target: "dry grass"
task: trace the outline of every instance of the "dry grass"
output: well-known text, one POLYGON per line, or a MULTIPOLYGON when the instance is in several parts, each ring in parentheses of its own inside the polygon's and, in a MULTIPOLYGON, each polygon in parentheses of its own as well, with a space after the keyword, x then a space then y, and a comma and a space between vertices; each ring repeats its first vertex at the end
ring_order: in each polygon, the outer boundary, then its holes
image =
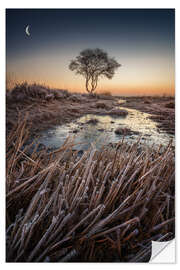
POLYGON ((35 83, 31 84, 26 83, 28 82, 22 82, 24 83, 19 83, 15 85, 11 91, 7 91, 6 98, 8 103, 13 102, 27 103, 29 101, 33 101, 37 100, 40 102, 44 102, 61 99, 66 98, 70 96, 70 94, 67 90, 57 89, 51 89, 47 86, 35 83))
POLYGON ((29 137, 25 122, 21 122, 12 130, 7 139, 7 179, 6 183, 7 201, 6 205, 7 221, 7 236, 6 240, 7 246, 7 261, 16 262, 45 262, 94 261, 98 262, 113 261, 148 261, 151 251, 150 240, 168 240, 174 236, 174 177, 175 171, 174 153, 170 144, 166 149, 161 147, 157 150, 147 148, 140 150, 138 142, 130 146, 124 142, 120 142, 115 149, 105 147, 99 151, 92 147, 80 157, 77 152, 72 150, 73 140, 69 139, 56 151, 49 153, 45 151, 37 152, 36 148, 30 156, 28 150, 29 146, 22 147, 29 137))
POLYGON ((149 118, 151 119, 157 123, 157 127, 162 131, 173 135, 175 134, 175 99, 174 97, 166 96, 154 96, 150 97, 126 97, 126 100, 125 107, 135 109, 150 114, 149 118))
POLYGON ((57 125, 59 125, 70 122, 75 119, 79 118, 79 117, 89 113, 94 114, 108 114, 108 110, 118 105, 116 103, 114 106, 115 100, 99 100, 101 97, 97 95, 93 96, 85 94, 71 93, 66 90, 56 89, 52 89, 46 86, 35 83, 33 84, 29 84, 25 82, 25 83, 18 84, 11 90, 6 91, 6 129, 8 134, 14 125, 21 116, 23 120, 25 114, 28 113, 27 123, 31 123, 33 127, 31 130, 33 134, 40 131, 51 127, 57 125))

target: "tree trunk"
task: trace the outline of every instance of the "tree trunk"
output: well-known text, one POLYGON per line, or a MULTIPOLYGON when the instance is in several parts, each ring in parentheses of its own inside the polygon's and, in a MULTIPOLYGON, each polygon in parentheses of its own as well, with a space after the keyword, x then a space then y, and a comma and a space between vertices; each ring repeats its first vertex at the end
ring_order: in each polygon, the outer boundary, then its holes
POLYGON ((91 78, 86 78, 86 91, 91 94, 93 94, 93 93, 95 90, 97 86, 97 79, 99 78, 95 77, 95 79, 92 75, 91 78), (91 90, 90 88, 91 85, 91 90))
POLYGON ((86 77, 86 90, 89 94, 91 91, 89 89, 89 81, 86 77))

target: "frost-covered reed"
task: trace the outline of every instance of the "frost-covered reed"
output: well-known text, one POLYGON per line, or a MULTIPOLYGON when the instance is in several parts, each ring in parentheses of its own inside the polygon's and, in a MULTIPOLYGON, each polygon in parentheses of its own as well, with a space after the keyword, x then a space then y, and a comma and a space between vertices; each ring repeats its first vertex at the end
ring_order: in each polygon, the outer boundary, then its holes
POLYGON ((80 261, 100 262, 113 261, 147 261, 151 254, 150 240, 168 240, 174 237, 174 218, 175 214, 174 205, 175 196, 174 187, 175 166, 174 153, 170 142, 167 148, 159 147, 159 149, 141 147, 139 142, 129 145, 122 141, 117 144, 116 148, 109 148, 104 146, 101 150, 91 148, 80 157, 77 152, 72 150, 74 144, 72 139, 67 139, 63 145, 56 151, 49 153, 45 150, 37 152, 36 148, 30 155, 28 149, 32 147, 26 144, 28 133, 25 122, 21 122, 12 130, 7 139, 7 172, 6 187, 7 197, 6 201, 7 227, 7 236, 6 240, 7 246, 7 261, 16 262, 57 262, 80 261))

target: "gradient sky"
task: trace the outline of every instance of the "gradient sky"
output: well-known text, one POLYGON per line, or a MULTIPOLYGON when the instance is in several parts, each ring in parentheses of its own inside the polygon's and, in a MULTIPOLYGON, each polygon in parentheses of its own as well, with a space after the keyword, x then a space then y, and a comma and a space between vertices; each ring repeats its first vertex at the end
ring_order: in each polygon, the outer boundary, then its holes
POLYGON ((18 81, 25 80, 29 82, 37 82, 44 83, 50 86, 81 92, 85 91, 85 83, 83 77, 75 75, 68 67, 70 60, 75 58, 81 50, 88 48, 100 48, 106 51, 110 57, 114 57, 122 66, 117 71, 113 79, 109 80, 106 78, 100 80, 97 90, 102 91, 106 90, 116 94, 125 95, 174 94, 174 81, 175 65, 174 61, 175 31, 175 13, 173 9, 79 9, 6 9, 6 54, 7 74, 13 74, 18 81), (30 25, 30 36, 26 36, 25 29, 27 25, 30 25))

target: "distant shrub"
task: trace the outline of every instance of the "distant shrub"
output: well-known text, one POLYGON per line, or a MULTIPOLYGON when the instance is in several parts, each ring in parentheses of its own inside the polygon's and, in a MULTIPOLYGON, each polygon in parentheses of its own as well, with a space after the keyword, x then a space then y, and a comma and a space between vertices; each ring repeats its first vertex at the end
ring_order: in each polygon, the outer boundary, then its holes
POLYGON ((103 99, 107 100, 112 99, 114 98, 111 93, 110 91, 105 91, 103 92, 99 92, 101 93, 97 94, 99 99, 103 99))
POLYGON ((100 93, 102 94, 100 95, 111 96, 112 96, 112 93, 109 91, 105 91, 100 93))
POLYGON ((56 89, 54 90, 50 90, 54 92, 55 99, 59 99, 66 98, 70 96, 71 96, 70 92, 67 91, 69 90, 56 89))
POLYGON ((66 98, 70 96, 70 93, 66 90, 56 89, 52 89, 47 86, 39 84, 34 83, 32 84, 28 84, 27 82, 23 82, 23 83, 16 84, 16 85, 12 90, 11 92, 7 91, 7 101, 14 100, 17 102, 24 102, 28 100, 35 99, 41 100, 48 101, 55 99, 61 99, 66 98))

